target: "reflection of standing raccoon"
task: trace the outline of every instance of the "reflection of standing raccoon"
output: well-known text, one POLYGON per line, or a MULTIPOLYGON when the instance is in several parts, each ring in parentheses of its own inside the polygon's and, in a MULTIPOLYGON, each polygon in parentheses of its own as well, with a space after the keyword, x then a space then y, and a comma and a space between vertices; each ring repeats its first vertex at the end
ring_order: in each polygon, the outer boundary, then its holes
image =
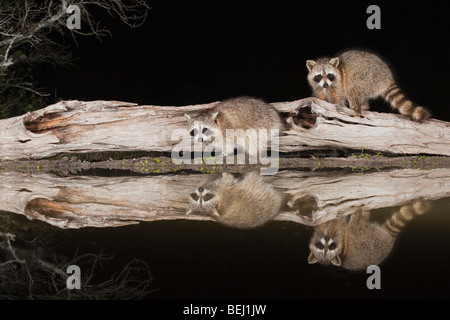
POLYGON ((419 201, 409 205, 402 206, 399 210, 395 212, 382 224, 369 221, 370 212, 356 212, 345 217, 336 219, 317 226, 309 244, 310 254, 307 261, 311 264, 319 262, 320 264, 327 265, 331 264, 352 270, 364 270, 371 265, 377 265, 386 259, 392 250, 396 238, 407 222, 411 220, 417 215, 424 214, 431 206, 426 202, 419 201))
MULTIPOLYGON (((229 154, 234 151, 234 141, 230 141, 226 145, 226 130, 231 129, 236 130, 241 129, 245 131, 253 128, 257 138, 259 133, 259 129, 263 129, 264 134, 260 135, 260 141, 246 145, 238 145, 238 147, 244 148, 250 154, 255 156, 260 152, 266 148, 268 143, 275 134, 281 135, 283 128, 282 121, 277 111, 270 105, 259 99, 248 97, 240 97, 223 101, 219 103, 210 111, 206 114, 193 118, 186 114, 184 115, 188 121, 187 128, 196 141, 200 142, 207 141, 212 141, 215 148, 229 154), (223 139, 214 138, 214 142, 212 138, 219 136, 223 139), (278 132, 271 130, 276 128, 278 132)), ((243 135, 237 132, 235 137, 239 138, 243 135)))
POLYGON ((189 207, 186 214, 194 212, 213 216, 217 221, 225 225, 233 227, 247 229, 259 226, 273 219, 280 211, 283 200, 283 195, 271 185, 265 182, 257 172, 246 173, 242 178, 236 178, 232 175, 227 173, 223 173, 222 177, 207 183, 199 187, 189 195, 189 207))
POLYGON ((429 118, 430 114, 425 108, 415 105, 404 95, 395 82, 392 72, 387 64, 378 56, 370 52, 358 50, 349 50, 343 52, 334 58, 321 58, 317 60, 308 60, 306 64, 309 71, 308 80, 316 96, 331 103, 344 105, 347 100, 351 109, 360 114, 362 109, 369 109, 368 99, 382 97, 402 114, 410 117, 415 120, 425 120, 429 118))

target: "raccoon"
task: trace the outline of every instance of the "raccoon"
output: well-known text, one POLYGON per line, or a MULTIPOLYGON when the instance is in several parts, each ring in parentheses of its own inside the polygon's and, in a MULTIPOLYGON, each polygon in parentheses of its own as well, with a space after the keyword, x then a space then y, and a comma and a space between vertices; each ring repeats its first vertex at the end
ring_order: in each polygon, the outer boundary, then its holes
POLYGON ((225 154, 230 154, 234 152, 234 147, 237 146, 237 149, 244 149, 249 154, 255 157, 263 150, 267 148, 268 144, 275 135, 281 135, 284 128, 283 122, 277 111, 270 105, 259 99, 248 97, 240 97, 229 99, 221 102, 206 114, 194 118, 186 114, 187 124, 188 130, 197 142, 211 142, 216 150, 223 152, 225 148, 225 154), (248 129, 256 129, 255 132, 257 140, 248 140, 243 145, 241 141, 246 141, 245 135, 240 139, 241 135, 248 129), (231 129, 235 130, 242 129, 242 132, 236 131, 237 145, 233 139, 226 139, 226 129, 231 129), (259 134, 259 129, 263 129, 263 134, 259 134))
POLYGON ((223 173, 221 178, 208 182, 189 194, 189 207, 185 214, 190 214, 194 212, 214 217, 218 222, 231 227, 243 229, 251 229, 262 225, 271 220, 280 212, 284 199, 282 193, 266 182, 262 178, 258 172, 254 171, 246 174, 242 178, 237 178, 228 173, 223 173))
POLYGON ((413 102, 409 100, 396 84, 393 74, 388 64, 377 55, 368 51, 356 50, 347 50, 332 58, 321 58, 317 60, 307 60, 306 65, 309 72, 307 79, 315 95, 319 98, 334 104, 345 105, 346 100, 350 107, 357 114, 361 114, 361 109, 369 109, 368 99, 383 97, 393 108, 398 110, 400 114, 405 115, 417 121, 429 119, 431 115, 427 109, 421 106, 416 106, 413 102))
POLYGON ((397 211, 396 211, 382 224, 369 221, 370 212, 364 211, 356 212, 345 217, 336 219, 317 226, 309 244, 310 252, 308 259, 308 263, 312 264, 317 263, 324 265, 331 265, 340 266, 349 270, 364 270, 371 265, 377 265, 384 261, 392 251, 394 243, 398 235, 407 222, 411 220, 417 215, 425 213, 430 207, 429 202, 419 201, 412 204, 403 206, 397 211))

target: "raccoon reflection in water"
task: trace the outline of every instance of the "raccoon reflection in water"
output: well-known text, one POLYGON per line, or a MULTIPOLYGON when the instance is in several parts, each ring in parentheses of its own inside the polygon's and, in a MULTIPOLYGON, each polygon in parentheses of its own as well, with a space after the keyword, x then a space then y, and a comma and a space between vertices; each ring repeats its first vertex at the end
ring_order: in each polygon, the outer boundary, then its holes
POLYGON ((381 223, 373 222, 369 220, 370 212, 360 210, 345 217, 332 220, 315 227, 314 233, 309 243, 310 253, 308 259, 308 263, 312 264, 317 263, 324 265, 335 265, 350 270, 366 270, 368 266, 381 264, 388 257, 392 250, 397 237, 405 225, 415 217, 428 211, 431 206, 428 202, 422 201, 418 201, 411 204, 402 206, 399 210, 395 211, 385 222, 381 223))
POLYGON ((253 171, 240 177, 236 177, 228 173, 223 173, 221 177, 205 183, 189 194, 189 207, 185 214, 197 213, 211 216, 220 223, 232 227, 243 229, 248 229, 260 226, 273 219, 280 211, 282 207, 284 199, 284 194, 265 181, 257 171, 253 171))

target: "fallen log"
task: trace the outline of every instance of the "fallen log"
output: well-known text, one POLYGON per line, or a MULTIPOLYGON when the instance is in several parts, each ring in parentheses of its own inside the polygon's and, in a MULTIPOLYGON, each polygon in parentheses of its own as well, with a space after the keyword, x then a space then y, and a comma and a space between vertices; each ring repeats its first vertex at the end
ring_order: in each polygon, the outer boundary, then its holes
MULTIPOLYGON (((37 219, 61 228, 110 227, 133 224, 144 221, 183 220, 216 221, 214 217, 196 214, 185 215, 188 205, 189 194, 209 180, 219 178, 221 174, 209 174, 157 175, 114 177, 88 176, 72 176, 64 177, 49 173, 26 173, 5 171, 0 173, 0 210, 23 215, 30 219, 37 219)), ((397 169, 384 172, 360 173, 355 172, 344 174, 340 171, 328 173, 304 171, 284 171, 272 176, 263 176, 264 182, 270 184, 283 195, 283 205, 280 212, 272 219, 314 226, 361 209, 366 210, 403 205, 416 200, 434 200, 450 196, 450 169, 445 168, 427 170, 407 169, 397 169)))
MULTIPOLYGON (((39 159, 51 157, 61 153, 82 153, 112 151, 159 151, 170 152, 181 142, 172 134, 177 130, 184 129, 186 123, 184 112, 194 115, 213 107, 218 102, 178 107, 170 106, 154 106, 114 101, 62 101, 45 108, 12 118, 0 120, 0 160, 39 159)), ((364 117, 353 117, 350 109, 339 112, 336 106, 315 98, 307 98, 290 102, 273 103, 274 107, 282 114, 289 127, 279 139, 279 151, 286 152, 320 149, 341 149, 368 150, 398 154, 417 154, 450 155, 450 123, 434 119, 428 120, 422 123, 416 122, 397 114, 364 111, 364 117)))

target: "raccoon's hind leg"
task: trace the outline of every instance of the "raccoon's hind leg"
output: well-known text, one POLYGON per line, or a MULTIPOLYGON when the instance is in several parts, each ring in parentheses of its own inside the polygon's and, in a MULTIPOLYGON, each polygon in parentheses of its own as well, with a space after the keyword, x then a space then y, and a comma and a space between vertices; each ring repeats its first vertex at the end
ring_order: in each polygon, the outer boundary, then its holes
POLYGON ((344 104, 346 103, 341 103, 336 105, 336 108, 339 113, 343 113, 353 117, 364 117, 361 112, 361 108, 365 110, 369 108, 367 101, 359 101, 359 100, 349 96, 348 100, 349 108, 344 104))
POLYGON ((348 101, 349 101, 350 108, 354 111, 356 115, 361 115, 361 106, 366 102, 359 99, 353 97, 349 97, 348 101))
POLYGON ((348 101, 350 109, 354 111, 354 114, 350 116, 364 118, 366 117, 362 114, 362 110, 369 110, 370 106, 367 99, 366 98, 362 98, 351 96, 348 99, 348 101))

